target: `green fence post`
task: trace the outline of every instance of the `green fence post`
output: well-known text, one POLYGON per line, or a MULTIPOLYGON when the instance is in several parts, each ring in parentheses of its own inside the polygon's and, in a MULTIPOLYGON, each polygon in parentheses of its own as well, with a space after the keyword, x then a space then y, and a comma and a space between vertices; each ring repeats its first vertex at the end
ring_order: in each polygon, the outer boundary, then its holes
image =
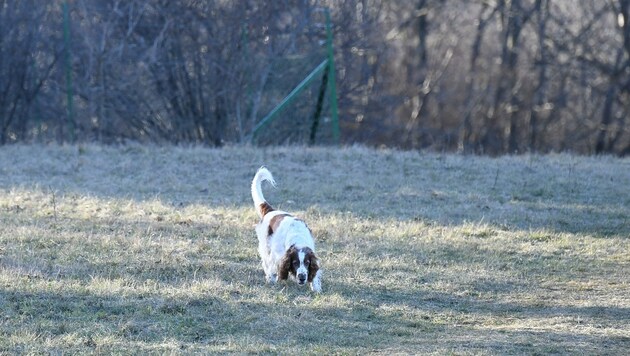
POLYGON ((327 50, 327 58, 321 63, 306 77, 275 107, 252 129, 250 141, 254 142, 256 136, 259 131, 268 124, 283 110, 315 79, 318 74, 324 72, 323 85, 320 89, 320 93, 316 107, 313 124, 311 128, 310 143, 314 142, 317 129, 319 116, 321 113, 322 100, 325 93, 323 89, 327 88, 329 93, 329 99, 331 110, 332 131, 334 143, 340 143, 340 134, 336 88, 332 26, 330 12, 328 8, 324 8, 326 20, 327 50))
POLYGON ((322 110, 323 106, 324 99, 327 87, 328 79, 328 70, 325 70, 323 74, 322 82, 320 86, 318 97, 315 110, 313 117, 309 141, 310 145, 314 145, 316 137, 322 110))
POLYGON ((328 68, 328 58, 321 63, 288 94, 277 106, 272 109, 270 113, 266 116, 256 125, 252 131, 252 141, 253 141, 257 133, 265 126, 274 119, 274 117, 287 107, 317 76, 319 74, 328 68))

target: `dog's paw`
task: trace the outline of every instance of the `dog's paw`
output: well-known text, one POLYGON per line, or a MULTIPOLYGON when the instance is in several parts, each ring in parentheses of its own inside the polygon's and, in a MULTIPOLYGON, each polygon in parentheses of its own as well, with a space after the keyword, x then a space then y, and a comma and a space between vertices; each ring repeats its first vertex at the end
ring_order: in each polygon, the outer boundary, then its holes
POLYGON ((273 273, 275 274, 273 274, 266 276, 266 279, 267 283, 272 284, 276 284, 278 280, 278 278, 277 274, 273 273))
POLYGON ((322 278, 322 271, 321 269, 317 271, 315 276, 310 284, 311 290, 316 293, 320 293, 322 289, 322 282, 321 284, 322 278))
POLYGON ((321 284, 321 280, 317 279, 315 281, 314 279, 310 286, 312 291, 316 293, 320 293, 322 289, 321 284))
POLYGON ((321 285, 319 284, 312 284, 311 286, 311 290, 316 293, 321 293, 321 285))

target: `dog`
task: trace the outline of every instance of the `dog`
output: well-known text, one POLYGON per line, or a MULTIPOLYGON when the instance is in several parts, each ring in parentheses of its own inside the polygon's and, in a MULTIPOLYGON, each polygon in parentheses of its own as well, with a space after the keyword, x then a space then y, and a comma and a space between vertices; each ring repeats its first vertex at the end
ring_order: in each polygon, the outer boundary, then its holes
POLYGON ((310 284, 311 290, 317 293, 321 292, 321 273, 319 260, 315 253, 314 239, 311 231, 303 220, 297 218, 287 212, 274 209, 265 199, 262 192, 262 182, 266 181, 275 187, 275 181, 270 171, 263 166, 256 172, 251 185, 251 193, 255 208, 260 218, 260 222, 256 225, 255 229, 259 243, 258 249, 267 283, 275 284, 278 280, 285 281, 290 277, 296 281, 299 286, 310 284))

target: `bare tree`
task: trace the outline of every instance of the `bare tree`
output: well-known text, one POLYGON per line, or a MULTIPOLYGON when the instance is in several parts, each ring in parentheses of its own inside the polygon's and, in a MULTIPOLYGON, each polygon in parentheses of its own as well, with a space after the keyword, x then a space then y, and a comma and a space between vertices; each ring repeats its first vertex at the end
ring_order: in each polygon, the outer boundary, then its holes
POLYGON ((44 110, 36 100, 38 95, 42 90, 54 67, 58 57, 58 50, 51 46, 37 27, 31 24, 40 24, 46 21, 49 13, 45 7, 37 6, 37 2, 29 1, 16 2, 12 1, 1 1, 0 6, 0 144, 21 140, 28 140, 29 119, 32 115, 36 116, 35 121, 42 125, 42 119, 36 110, 44 110))
MULTIPOLYGON (((72 103, 78 140, 111 143, 131 140, 145 142, 197 143, 212 146, 250 141, 254 126, 326 56, 322 6, 332 10, 338 98, 343 141, 408 148, 498 154, 531 151, 543 152, 568 150, 576 152, 630 154, 630 37, 630 0, 564 2, 547 0, 416 0, 402 3, 382 0, 292 0, 280 2, 226 1, 107 0, 99 2, 80 0, 68 1, 70 18, 64 25, 61 4, 26 1, 0 1, 0 143, 66 140, 68 94, 72 103), (63 40, 63 27, 70 24, 70 42, 63 40), (66 87, 66 74, 74 78, 71 89, 66 87), (57 61, 65 53, 70 54, 68 61, 57 61)), ((311 134, 315 113, 325 113, 321 121, 326 124, 326 102, 318 84, 311 86, 264 131, 258 132, 258 144, 325 141, 325 136, 311 134)))

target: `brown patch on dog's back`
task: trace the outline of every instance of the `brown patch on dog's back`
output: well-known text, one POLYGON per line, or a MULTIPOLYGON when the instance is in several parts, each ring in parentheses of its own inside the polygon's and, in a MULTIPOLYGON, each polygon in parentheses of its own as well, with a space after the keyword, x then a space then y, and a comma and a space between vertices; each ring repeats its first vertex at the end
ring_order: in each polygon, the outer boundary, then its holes
POLYGON ((268 236, 272 235, 278 228, 280 224, 285 217, 290 216, 290 214, 280 214, 275 216, 270 220, 268 228, 268 236))
POLYGON ((264 202, 259 205, 259 207, 260 211, 263 217, 268 213, 275 210, 269 203, 265 202, 264 202))

